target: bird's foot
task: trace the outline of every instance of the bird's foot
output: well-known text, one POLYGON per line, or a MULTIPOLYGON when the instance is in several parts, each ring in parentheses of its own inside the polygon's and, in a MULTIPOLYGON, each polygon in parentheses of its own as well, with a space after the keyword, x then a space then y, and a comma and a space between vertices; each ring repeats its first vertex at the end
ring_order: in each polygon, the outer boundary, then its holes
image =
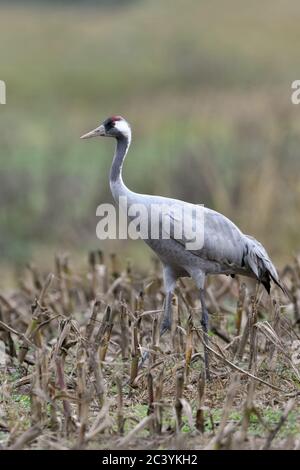
POLYGON ((160 337, 162 337, 168 330, 169 332, 169 328, 165 326, 162 326, 160 330, 160 337))
POLYGON ((168 331, 171 331, 171 320, 168 318, 164 319, 163 320, 160 329, 160 337, 165 333, 168 331))

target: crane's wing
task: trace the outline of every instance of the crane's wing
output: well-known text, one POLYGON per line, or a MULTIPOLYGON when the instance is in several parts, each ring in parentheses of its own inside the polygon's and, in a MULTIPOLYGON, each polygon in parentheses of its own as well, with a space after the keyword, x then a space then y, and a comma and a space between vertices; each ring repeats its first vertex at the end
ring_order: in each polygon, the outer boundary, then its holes
MULTIPOLYGON (((176 211, 170 210, 166 212, 165 217, 170 224, 170 237, 187 249, 197 230, 203 231, 198 236, 198 242, 201 241, 201 246, 194 248, 190 248, 190 252, 199 257, 218 264, 222 270, 236 272, 245 272, 245 274, 252 275, 262 282, 269 294, 270 291, 270 281, 274 281, 289 298, 289 293, 285 286, 280 280, 277 271, 263 245, 254 238, 241 232, 236 225, 223 215, 215 211, 200 206, 202 209, 186 211, 182 210, 182 216, 180 210, 176 211), (180 226, 187 227, 187 231, 183 230, 182 236, 178 236, 180 226)), ((161 230, 164 234, 164 223, 161 230)), ((187 207, 184 205, 183 210, 187 207)))
POLYGON ((178 243, 182 245, 188 250, 196 256, 218 263, 222 266, 242 267, 242 262, 245 243, 243 234, 234 223, 221 214, 212 210, 197 205, 184 203, 183 205, 178 204, 178 210, 174 210, 174 206, 164 214, 162 226, 162 234, 168 235, 178 243), (170 233, 166 228, 170 224, 170 233), (179 231, 182 227, 182 233, 179 231))

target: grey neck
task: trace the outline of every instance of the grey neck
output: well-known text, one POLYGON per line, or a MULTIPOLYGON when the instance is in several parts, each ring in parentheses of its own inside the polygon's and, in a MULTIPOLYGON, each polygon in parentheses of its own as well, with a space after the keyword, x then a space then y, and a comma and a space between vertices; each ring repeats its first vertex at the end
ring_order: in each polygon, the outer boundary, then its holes
POLYGON ((127 153, 130 143, 129 139, 124 136, 117 138, 117 143, 115 152, 110 172, 110 185, 113 196, 116 201, 119 196, 125 195, 130 192, 128 188, 125 185, 122 178, 122 169, 123 163, 127 153))

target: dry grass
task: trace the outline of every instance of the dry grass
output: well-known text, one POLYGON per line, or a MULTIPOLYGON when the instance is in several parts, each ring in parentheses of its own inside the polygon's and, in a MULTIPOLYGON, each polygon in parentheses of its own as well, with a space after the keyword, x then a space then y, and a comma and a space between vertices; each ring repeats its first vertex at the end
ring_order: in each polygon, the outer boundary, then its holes
POLYGON ((102 253, 92 252, 86 272, 77 272, 72 269, 67 256, 56 257, 54 274, 44 275, 33 266, 29 266, 21 278, 19 288, 9 295, 0 296, 0 342, 5 348, 1 354, 0 444, 2 448, 19 449, 92 449, 152 448, 157 449, 239 449, 300 448, 299 369, 300 342, 299 327, 300 264, 297 258, 282 274, 294 300, 284 305, 285 299, 270 299, 257 287, 223 277, 215 279, 208 285, 207 299, 211 320, 209 345, 212 380, 206 383, 203 368, 203 338, 199 320, 200 308, 197 291, 191 282, 183 279, 178 285, 173 304, 173 325, 171 333, 159 340, 159 324, 164 297, 160 268, 156 261, 145 279, 129 265, 122 271, 115 255, 104 261, 102 253), (144 350, 150 351, 149 358, 142 368, 138 365, 144 350))

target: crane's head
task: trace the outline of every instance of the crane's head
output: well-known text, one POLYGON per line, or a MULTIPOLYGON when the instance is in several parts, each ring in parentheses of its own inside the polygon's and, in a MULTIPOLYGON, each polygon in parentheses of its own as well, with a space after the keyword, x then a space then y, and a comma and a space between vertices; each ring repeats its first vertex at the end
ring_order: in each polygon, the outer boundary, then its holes
POLYGON ((125 119, 120 116, 112 116, 104 121, 102 124, 93 130, 81 136, 81 139, 85 139, 100 136, 108 137, 112 137, 118 139, 124 137, 130 141, 131 137, 131 131, 130 127, 128 123, 125 119))

